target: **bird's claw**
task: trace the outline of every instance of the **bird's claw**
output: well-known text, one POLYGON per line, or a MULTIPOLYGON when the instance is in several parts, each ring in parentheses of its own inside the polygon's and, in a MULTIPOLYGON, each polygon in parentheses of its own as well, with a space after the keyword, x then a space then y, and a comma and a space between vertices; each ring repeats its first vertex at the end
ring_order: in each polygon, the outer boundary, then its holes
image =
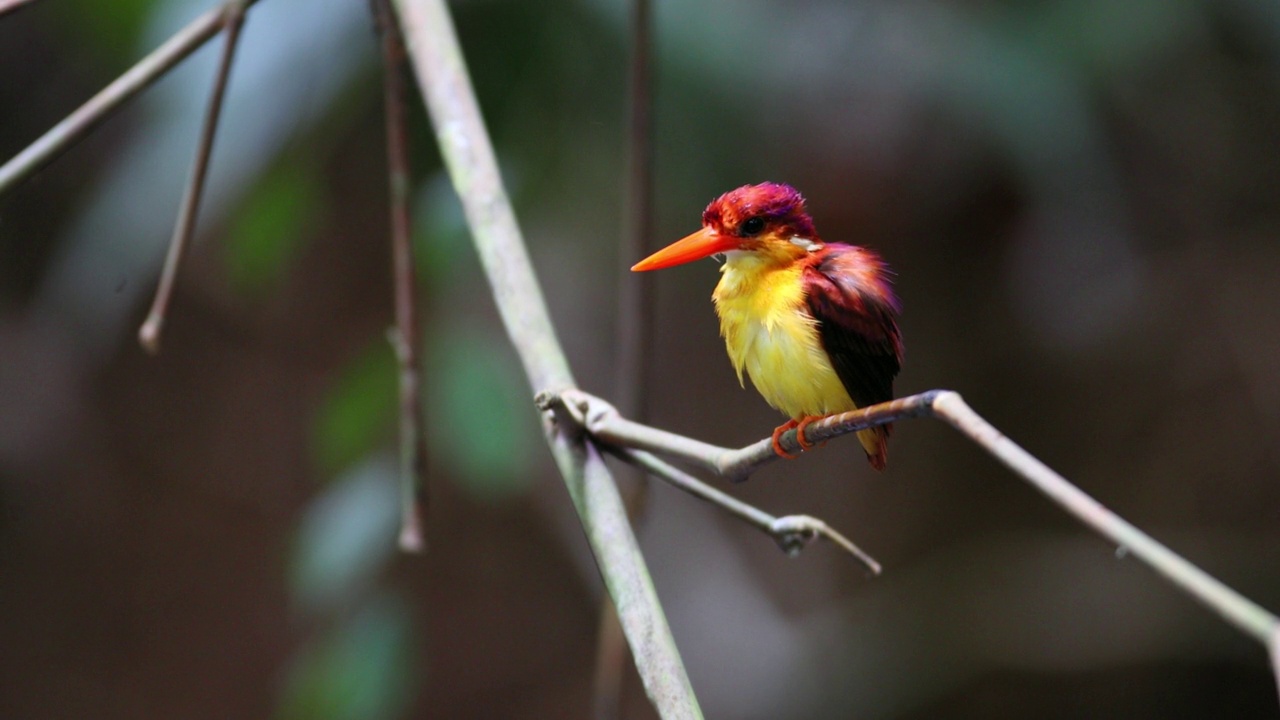
MULTIPOLYGON (((798 443, 804 452, 814 448, 815 444, 808 441, 805 436, 806 430, 809 425, 816 421, 824 419, 826 416, 814 415, 816 416, 806 416, 798 422, 796 435, 798 443)), ((825 442, 817 446, 825 445, 825 442)))
POLYGON ((808 441, 805 436, 805 429, 814 422, 822 419, 826 416, 805 416, 798 420, 794 419, 789 420, 775 429, 772 436, 772 447, 776 454, 785 459, 795 459, 799 455, 787 452, 782 446, 780 441, 783 434, 792 429, 796 429, 796 440, 801 449, 801 452, 813 449, 816 445, 808 441))
MULTIPOLYGON (((797 421, 792 419, 774 429, 772 437, 772 447, 776 454, 781 457, 788 460, 797 458, 798 454, 789 453, 782 448, 780 441, 782 435, 793 428, 797 427, 797 421)), ((801 438, 800 442, 802 449, 804 449, 804 442, 801 438)))

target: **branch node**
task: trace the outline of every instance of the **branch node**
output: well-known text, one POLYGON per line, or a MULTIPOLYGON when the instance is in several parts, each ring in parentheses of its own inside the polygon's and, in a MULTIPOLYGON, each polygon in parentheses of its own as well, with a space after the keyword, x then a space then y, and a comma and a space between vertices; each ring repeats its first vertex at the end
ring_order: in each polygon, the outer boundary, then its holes
POLYGON ((589 396, 573 389, 558 391, 542 390, 535 395, 534 401, 539 410, 552 413, 555 425, 570 437, 577 438, 586 433, 586 415, 590 407, 589 396))
POLYGON ((535 394, 533 400, 536 407, 540 412, 548 412, 553 410, 555 405, 559 399, 558 393, 547 390, 541 390, 535 394))
POLYGON ((572 389, 562 393, 566 403, 575 407, 580 417, 580 421, 585 430, 593 434, 597 433, 601 428, 603 424, 614 418, 621 417, 621 414, 614 405, 600 398, 588 394, 580 390, 572 389))
POLYGON ((853 556, 866 567, 872 575, 880 575, 883 569, 876 560, 846 537, 820 519, 805 515, 792 515, 778 518, 771 524, 770 529, 778 543, 789 556, 795 557, 811 542, 820 537, 824 538, 834 543, 853 556))
POLYGON ((786 516, 777 519, 771 525, 770 530, 781 549, 790 557, 798 557, 809 544, 818 537, 816 529, 807 523, 799 522, 808 519, 803 516, 786 516))

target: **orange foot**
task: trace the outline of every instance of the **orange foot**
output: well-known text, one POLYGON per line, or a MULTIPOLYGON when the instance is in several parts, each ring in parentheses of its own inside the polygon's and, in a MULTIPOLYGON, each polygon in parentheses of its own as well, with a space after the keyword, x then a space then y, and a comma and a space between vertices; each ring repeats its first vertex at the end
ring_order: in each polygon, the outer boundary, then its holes
POLYGON ((772 447, 778 455, 786 459, 794 459, 799 456, 784 451, 780 443, 780 438, 786 432, 792 429, 797 429, 796 439, 803 452, 811 449, 815 446, 805 439, 805 429, 813 422, 822 419, 826 416, 804 416, 798 420, 792 419, 774 429, 772 440, 772 447))
POLYGON ((772 438, 772 446, 777 455, 785 459, 795 459, 799 455, 794 455, 787 452, 783 449, 780 443, 781 436, 787 431, 797 427, 798 423, 796 420, 792 419, 776 428, 773 433, 772 438))
POLYGON ((814 445, 806 440, 805 435, 806 428, 815 421, 822 420, 825 416, 805 416, 798 421, 797 430, 797 440, 803 450, 806 451, 813 449, 814 445))

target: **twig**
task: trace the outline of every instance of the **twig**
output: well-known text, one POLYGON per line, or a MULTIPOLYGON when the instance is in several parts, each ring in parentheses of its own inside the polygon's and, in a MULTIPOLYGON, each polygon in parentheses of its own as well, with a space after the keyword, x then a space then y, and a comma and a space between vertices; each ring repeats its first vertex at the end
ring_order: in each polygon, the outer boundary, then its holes
MULTIPOLYGON (((626 419, 608 402, 578 390, 564 392, 566 402, 575 402, 589 408, 585 413, 586 429, 605 442, 676 456, 735 482, 744 480, 757 469, 778 459, 770 437, 738 450, 717 446, 626 419)), ((829 417, 811 424, 806 429, 806 439, 812 443, 820 443, 835 437, 889 422, 932 414, 931 404, 940 391, 932 391, 829 417)), ((781 446, 790 453, 803 452, 793 428, 780 437, 781 446)))
POLYGON ((1268 645, 1280 624, 1280 619, 1188 561, 1117 515, 1065 479, 1008 438, 969 407, 957 392, 941 392, 932 402, 933 415, 960 431, 1076 518, 1151 567, 1177 587, 1196 599, 1241 631, 1268 645))
POLYGON ((1280 690, 1280 627, 1277 627, 1272 633, 1268 648, 1269 657, 1272 667, 1274 677, 1276 681, 1278 690, 1280 690))
MULTIPOLYGON (((819 537, 823 537, 834 542, 861 562, 875 575, 881 572, 880 565, 852 542, 819 519, 801 515, 787 516, 779 518, 731 496, 666 463, 648 452, 606 440, 604 434, 598 434, 597 438, 605 442, 602 447, 605 451, 662 479, 675 487, 712 504, 770 534, 789 555, 796 556, 807 543, 819 537)), ((558 394, 542 393, 535 400, 541 409, 554 411, 560 420, 595 434, 594 428, 619 425, 662 432, 621 418, 613 407, 601 399, 576 390, 558 394)))
POLYGON ((0 18, 25 6, 34 2, 34 0, 0 0, 0 18))
MULTIPOLYGON (((1183 558, 1108 509, 1018 446, 965 404, 959 393, 936 390, 838 415, 808 425, 806 440, 816 443, 881 424, 926 416, 938 418, 965 435, 1073 516, 1153 569, 1177 588, 1190 595, 1239 630, 1271 648, 1280 625, 1279 618, 1183 558)), ((711 471, 733 479, 742 479, 774 457, 769 438, 737 450, 715 446, 625 420, 606 402, 577 390, 563 393, 564 403, 576 409, 572 417, 581 418, 584 428, 605 443, 665 453, 699 465, 711 471)), ((799 451, 794 429, 782 436, 781 443, 788 452, 799 451)))
POLYGON ((396 326, 389 335, 399 363, 399 388, 402 516, 399 544, 403 551, 420 552, 425 548, 424 526, 428 504, 419 347, 421 341, 418 326, 416 292, 409 198, 411 179, 405 99, 405 52, 402 38, 388 0, 370 0, 371 9, 382 43, 384 78, 384 111, 386 119, 393 268, 393 280, 396 326))
POLYGON ((631 272, 630 267, 638 258, 647 256, 652 232, 652 155, 650 46, 651 25, 649 0, 631 0, 631 27, 632 31, 629 73, 629 107, 626 156, 627 167, 623 238, 620 248, 617 356, 615 391, 616 402, 624 414, 643 423, 646 416, 643 399, 650 355, 645 346, 652 334, 653 274, 631 272))
MULTIPOLYGON (((502 319, 533 389, 558 392, 575 384, 564 355, 558 342, 501 179, 494 154, 468 75, 445 0, 394 0, 410 57, 451 179, 460 198, 502 319)), ((547 439, 582 523, 607 588, 614 601, 647 694, 663 718, 699 718, 701 713, 616 486, 596 446, 580 433, 543 416, 547 439)))
POLYGON ((154 355, 159 351, 160 337, 180 263, 194 231, 224 96, 249 0, 232 0, 222 8, 225 42, 216 75, 189 180, 182 199, 178 217, 152 306, 146 319, 139 330, 139 340, 144 349, 154 355))
MULTIPOLYGON (((629 63, 627 142, 625 153, 627 169, 620 251, 617 316, 616 370, 613 396, 624 413, 642 423, 648 418, 645 401, 651 354, 645 349, 653 333, 653 278, 651 274, 630 272, 630 266, 635 258, 648 256, 652 224, 652 154, 651 5, 650 0, 631 0, 631 39, 629 63)), ((595 720, 609 720, 620 716, 622 683, 627 665, 627 650, 612 602, 606 598, 602 601, 598 626, 593 704, 595 720)), ((645 474, 637 472, 638 482, 625 486, 626 503, 633 524, 643 515, 648 499, 648 486, 645 474)))
POLYGON ((0 168, 0 195, 5 194, 54 159, 127 101, 161 77, 218 33, 224 27, 228 6, 233 5, 251 6, 258 0, 231 0, 202 14, 65 118, 0 168))
POLYGON ((661 460, 648 452, 606 445, 604 450, 640 467, 680 489, 721 508, 772 536, 781 548, 790 556, 797 556, 813 539, 824 538, 836 544, 860 562, 873 574, 881 574, 881 565, 846 537, 833 529, 820 519, 805 515, 793 515, 777 517, 722 492, 661 460))
POLYGON ((596 654, 593 678, 592 719, 597 720, 616 720, 621 717, 621 698, 624 675, 629 657, 625 635, 611 597, 605 595, 600 602, 596 634, 596 654))

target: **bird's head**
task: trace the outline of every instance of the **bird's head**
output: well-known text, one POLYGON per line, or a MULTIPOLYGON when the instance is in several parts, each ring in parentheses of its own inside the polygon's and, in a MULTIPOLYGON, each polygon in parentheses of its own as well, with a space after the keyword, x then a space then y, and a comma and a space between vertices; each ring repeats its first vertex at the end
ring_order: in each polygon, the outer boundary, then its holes
POLYGON ((704 211, 700 230, 666 247, 633 266, 633 272, 661 269, 722 253, 742 252, 753 253, 783 262, 788 262, 822 247, 800 193, 788 185, 771 183, 739 187, 712 201, 704 211))

